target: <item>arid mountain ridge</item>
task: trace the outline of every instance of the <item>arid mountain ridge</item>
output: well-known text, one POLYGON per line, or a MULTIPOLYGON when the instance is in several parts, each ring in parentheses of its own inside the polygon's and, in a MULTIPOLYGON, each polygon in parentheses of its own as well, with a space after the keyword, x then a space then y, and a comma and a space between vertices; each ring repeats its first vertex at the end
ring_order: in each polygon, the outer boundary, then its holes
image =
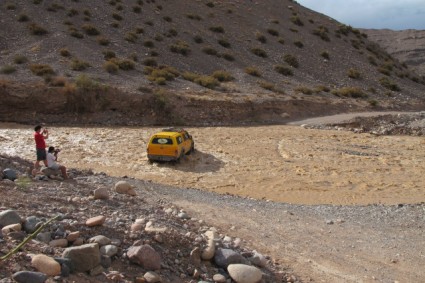
POLYGON ((398 59, 400 62, 404 62, 410 68, 416 71, 420 76, 425 76, 425 30, 414 30, 412 29, 397 31, 386 29, 366 29, 361 31, 368 35, 369 40, 374 41, 384 48, 388 53, 398 59))
POLYGON ((2 29, 0 36, 1 97, 0 118, 6 121, 28 122, 36 120, 60 123, 163 124, 206 124, 279 123, 293 119, 318 115, 372 109, 424 109, 424 79, 370 40, 365 33, 305 8, 294 1, 171 1, 161 0, 117 1, 23 1, 4 1, 0 7, 2 29))

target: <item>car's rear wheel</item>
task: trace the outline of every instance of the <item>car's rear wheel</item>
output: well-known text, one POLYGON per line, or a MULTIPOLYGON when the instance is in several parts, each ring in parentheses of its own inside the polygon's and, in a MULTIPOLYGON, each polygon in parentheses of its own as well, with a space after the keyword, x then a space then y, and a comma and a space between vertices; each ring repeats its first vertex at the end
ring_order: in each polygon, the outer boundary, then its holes
POLYGON ((189 155, 195 151, 194 143, 192 143, 191 146, 190 150, 187 152, 187 155, 189 155))

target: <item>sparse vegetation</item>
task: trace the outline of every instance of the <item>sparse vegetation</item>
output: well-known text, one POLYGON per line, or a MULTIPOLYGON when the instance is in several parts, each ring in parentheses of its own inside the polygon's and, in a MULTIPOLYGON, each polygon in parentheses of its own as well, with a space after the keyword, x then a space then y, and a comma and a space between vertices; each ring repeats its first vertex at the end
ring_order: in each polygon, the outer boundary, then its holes
POLYGON ((304 24, 302 20, 300 19, 298 15, 294 15, 296 16, 293 16, 290 18, 291 22, 298 26, 303 26, 304 24))
POLYGON ((138 37, 138 35, 134 32, 127 32, 124 37, 125 40, 129 42, 134 43, 137 41, 138 37))
POLYGON ((171 45, 170 47, 170 51, 176 53, 186 56, 190 53, 190 49, 188 44, 186 42, 182 41, 177 41, 177 42, 171 45))
POLYGON ((118 65, 117 65, 114 63, 110 61, 106 61, 103 66, 104 70, 108 72, 109 73, 113 74, 117 73, 119 69, 118 65))
POLYGON ((147 47, 148 48, 154 48, 155 46, 154 42, 150 40, 147 40, 143 42, 143 46, 147 47))
POLYGON ((223 27, 219 26, 212 26, 214 27, 210 27, 209 30, 216 33, 223 33, 225 32, 223 27))
POLYGON ((351 68, 350 68, 347 73, 350 78, 356 79, 360 79, 361 77, 361 75, 359 71, 355 69, 351 68))
POLYGON ((274 91, 275 89, 275 85, 272 83, 265 81, 259 81, 258 83, 261 88, 271 91, 274 91))
POLYGON ((224 53, 221 55, 225 60, 230 61, 234 61, 235 59, 233 55, 229 53, 224 53))
POLYGON ((168 22, 172 22, 172 18, 168 16, 165 16, 163 17, 164 21, 168 22))
POLYGON ((256 68, 251 66, 252 67, 246 67, 245 69, 245 73, 246 73, 252 76, 257 77, 261 77, 262 75, 260 71, 256 68))
POLYGON ((105 46, 109 45, 110 42, 109 39, 103 36, 100 36, 96 38, 97 43, 103 46, 105 46))
POLYGON ((291 76, 293 75, 293 71, 288 67, 283 65, 275 65, 274 68, 275 71, 285 76, 291 76))
POLYGON ((379 79, 380 84, 384 87, 392 91, 399 91, 401 90, 399 86, 395 83, 386 77, 383 77, 379 79))
POLYGON ((267 38, 262 34, 260 32, 256 32, 256 39, 262 43, 266 43, 267 42, 267 38))
POLYGON ((117 13, 113 13, 112 15, 113 19, 117 20, 118 21, 122 21, 122 19, 123 19, 121 15, 117 13))
POLYGON ((87 62, 82 60, 77 59, 73 59, 71 63, 71 69, 75 71, 82 71, 87 69, 91 65, 87 62))
POLYGON ((203 75, 195 79, 194 82, 204 87, 208 88, 213 89, 221 84, 220 83, 218 80, 211 76, 207 76, 203 75))
POLYGON ((321 56, 327 60, 331 59, 330 58, 329 53, 328 51, 322 51, 320 54, 321 56))
POLYGON ((199 44, 204 42, 203 41, 203 40, 201 36, 199 35, 195 35, 193 39, 194 39, 194 42, 199 44))
POLYGON ((28 16, 24 14, 20 14, 17 19, 19 22, 25 22, 29 21, 29 17, 28 16))
POLYGON ((28 25, 28 29, 29 28, 31 34, 36 35, 43 35, 48 33, 48 31, 42 27, 35 23, 32 23, 28 25))
POLYGON ((219 81, 222 82, 226 82, 234 80, 234 78, 229 72, 221 70, 219 70, 214 72, 213 71, 212 77, 213 77, 219 81))
POLYGON ((222 46, 226 48, 230 48, 231 46, 231 44, 225 39, 218 39, 218 43, 222 46))
POLYGON ((82 28, 87 35, 91 36, 95 36, 100 34, 100 33, 97 29, 97 28, 89 24, 84 24, 82 27, 82 28))
POLYGON ((110 61, 115 64, 119 67, 119 69, 126 71, 133 70, 135 67, 135 62, 129 59, 124 59, 112 58, 108 61, 110 61))
POLYGON ((304 46, 303 42, 302 42, 298 40, 299 41, 294 41, 294 45, 300 48, 303 48, 304 46))
POLYGON ((24 55, 16 55, 13 60, 15 64, 23 64, 28 62, 27 56, 26 58, 24 55))
POLYGON ((2 66, 0 69, 0 73, 5 74, 11 74, 15 72, 16 70, 17 69, 13 66, 9 65, 4 65, 6 66, 2 66))
POLYGON ((52 75, 55 73, 51 67, 49 65, 45 64, 31 64, 29 67, 32 73, 38 76, 52 75))
POLYGON ((192 20, 194 20, 201 21, 202 19, 199 15, 189 14, 187 14, 186 17, 192 20))
POLYGON ((145 67, 144 72, 144 73, 148 75, 148 80, 149 80, 156 83, 157 84, 162 85, 166 84, 166 81, 170 81, 173 80, 180 75, 179 71, 176 69, 172 67, 168 66, 160 66, 159 68, 147 67, 145 67))
POLYGON ((156 67, 158 65, 156 60, 153 58, 147 58, 143 60, 143 65, 152 67, 156 67))
POLYGON ((212 47, 208 46, 203 48, 202 47, 202 51, 207 54, 210 55, 217 56, 218 52, 217 50, 212 47))
POLYGON ((299 67, 299 63, 297 58, 294 56, 290 54, 285 54, 283 58, 285 62, 289 64, 291 66, 295 68, 298 68, 299 67))
POLYGON ((314 92, 318 93, 323 92, 330 92, 330 88, 326 86, 322 85, 320 85, 314 88, 314 92))
POLYGON ((64 57, 68 57, 72 55, 71 54, 67 48, 63 48, 59 49, 59 54, 64 57))
POLYGON ((322 40, 326 41, 330 41, 330 39, 328 35, 328 29, 326 27, 322 26, 320 26, 320 27, 314 30, 313 29, 313 34, 320 37, 322 40))
POLYGON ((270 35, 275 36, 279 36, 279 32, 276 30, 272 29, 268 29, 267 31, 270 35))
POLYGON ((67 79, 64 77, 60 76, 56 76, 56 77, 51 78, 50 82, 50 86, 57 87, 64 87, 67 83, 67 79))
POLYGON ((76 38, 80 39, 84 37, 83 34, 78 31, 79 30, 74 27, 70 27, 70 29, 69 27, 70 35, 76 38))
POLYGON ((266 58, 268 57, 266 52, 263 49, 259 48, 253 48, 252 47, 251 52, 254 54, 259 57, 266 58))
POLYGON ((307 95, 312 95, 314 92, 315 91, 305 86, 299 86, 294 89, 296 93, 301 93, 307 95))
POLYGON ((332 90, 331 93, 336 96, 341 97, 364 98, 367 98, 368 96, 367 94, 363 92, 364 91, 357 87, 342 87, 344 88, 336 89, 332 90))
POLYGON ((133 6, 132 9, 134 13, 141 13, 141 7, 139 6, 133 6))

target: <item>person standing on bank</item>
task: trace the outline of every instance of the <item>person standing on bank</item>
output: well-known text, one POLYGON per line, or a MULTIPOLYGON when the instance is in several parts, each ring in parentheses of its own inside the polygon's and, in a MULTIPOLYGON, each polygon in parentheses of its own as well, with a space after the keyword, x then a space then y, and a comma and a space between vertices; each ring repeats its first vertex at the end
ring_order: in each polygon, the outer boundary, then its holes
POLYGON ((66 167, 57 163, 58 154, 60 151, 59 149, 55 149, 52 145, 48 148, 47 159, 48 168, 55 170, 60 170, 64 179, 68 179, 68 176, 66 171, 66 167))
POLYGON ((34 134, 34 138, 36 146, 36 153, 37 157, 36 161, 34 165, 35 169, 39 169, 40 167, 40 161, 43 161, 44 164, 47 168, 46 151, 46 144, 45 139, 48 139, 49 134, 47 129, 43 129, 41 125, 37 125, 34 129, 35 133, 34 134))

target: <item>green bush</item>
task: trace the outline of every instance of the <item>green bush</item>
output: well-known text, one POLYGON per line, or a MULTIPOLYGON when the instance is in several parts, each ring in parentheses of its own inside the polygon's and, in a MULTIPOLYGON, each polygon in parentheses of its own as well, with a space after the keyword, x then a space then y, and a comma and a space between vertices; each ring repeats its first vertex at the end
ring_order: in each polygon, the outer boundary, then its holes
POLYGON ((300 48, 303 48, 304 46, 303 42, 299 41, 294 41, 294 45, 300 48))
POLYGON ((71 69, 75 71, 82 71, 87 69, 91 65, 88 62, 77 59, 73 59, 71 63, 71 69))
POLYGON ((132 32, 127 32, 125 35, 124 39, 129 42, 134 43, 137 41, 138 37, 136 33, 132 32))
POLYGON ((320 37, 323 40, 329 42, 330 40, 329 36, 328 35, 328 29, 326 27, 322 26, 321 26, 317 29, 313 30, 313 34, 320 37))
POLYGON ((231 44, 225 39, 218 39, 218 43, 222 46, 226 48, 230 48, 231 46, 231 44))
POLYGON ((122 70, 129 71, 129 70, 133 70, 135 67, 135 62, 131 60, 127 59, 121 59, 113 58, 108 61, 110 61, 115 64, 122 70))
POLYGON ((97 43, 103 46, 105 46, 109 45, 110 42, 109 39, 103 36, 100 36, 96 38, 97 43))
POLYGON ((170 51, 176 53, 186 56, 190 53, 190 49, 188 44, 186 42, 182 41, 177 41, 177 42, 171 45, 170 47, 170 51))
POLYGON ((299 67, 299 63, 297 58, 294 56, 290 54, 285 54, 283 58, 285 62, 289 64, 291 66, 295 68, 298 68, 299 67))
POLYGON ((143 65, 148 66, 154 67, 158 65, 156 60, 153 58, 147 58, 143 60, 143 65))
POLYGON ((287 76, 291 76, 293 75, 293 71, 288 67, 281 65, 275 65, 274 68, 275 71, 283 75, 287 76))
POLYGON ((213 71, 212 77, 213 77, 219 81, 222 82, 226 82, 234 80, 234 78, 229 72, 221 70, 219 70, 214 72, 213 71))
POLYGON ((207 76, 203 75, 196 78, 194 82, 204 87, 208 88, 213 89, 216 87, 220 85, 219 81, 213 77, 211 76, 207 76))
POLYGON ((43 35, 48 33, 48 31, 42 27, 35 23, 32 23, 28 25, 28 29, 29 28, 31 34, 36 35, 43 35))
POLYGON ((259 48, 253 48, 252 47, 251 52, 257 56, 264 58, 267 58, 268 57, 266 52, 263 49, 259 48))
POLYGON ((347 73, 350 78, 356 79, 360 79, 361 77, 361 75, 359 71, 355 69, 351 68, 350 68, 347 73))
POLYGON ((23 64, 27 62, 28 62, 27 56, 26 58, 24 55, 17 55, 13 58, 15 59, 13 60, 15 64, 23 64))
POLYGON ((122 21, 123 17, 122 19, 122 16, 117 13, 113 13, 112 15, 113 19, 117 20, 118 21, 122 21))
POLYGON ((329 53, 326 51, 322 51, 320 54, 322 57, 328 60, 330 59, 329 53))
POLYGON ((224 53, 221 55, 225 60, 230 61, 234 61, 235 59, 233 55, 228 53, 224 53))
POLYGON ((198 78, 200 77, 200 75, 195 73, 186 71, 186 72, 183 73, 182 76, 183 79, 193 82, 198 78))
POLYGON ((401 90, 399 86, 395 83, 391 81, 386 77, 383 77, 379 79, 380 84, 384 87, 392 91, 399 91, 401 90))
POLYGON ((271 91, 274 91, 275 89, 275 85, 272 83, 265 81, 262 81, 258 82, 259 86, 264 89, 271 91))
POLYGON ((213 48, 209 46, 202 48, 202 51, 207 54, 210 55, 216 56, 218 53, 218 51, 213 48))
POLYGON ((336 89, 335 89, 330 92, 334 95, 341 97, 364 98, 367 98, 368 96, 367 94, 363 92, 364 91, 359 88, 355 87, 342 87, 344 88, 336 89))
POLYGON ((199 44, 203 42, 203 40, 201 36, 197 35, 195 35, 193 39, 194 39, 194 42, 199 44))
POLYGON ((262 75, 260 71, 254 67, 246 67, 245 69, 245 73, 249 74, 249 75, 257 77, 261 77, 262 75))
POLYGON ((115 52, 114 52, 111 50, 105 50, 101 53, 104 55, 104 59, 108 60, 114 58, 116 58, 116 56, 115 52))
POLYGON ((29 17, 28 16, 24 14, 20 14, 17 19, 19 22, 25 22, 29 21, 29 17))
POLYGON ((4 65, 6 66, 2 66, 0 69, 0 73, 5 74, 11 74, 15 72, 16 70, 17 69, 13 66, 9 65, 4 65))
POLYGON ((114 74, 118 72, 119 68, 119 66, 118 66, 114 63, 110 61, 106 61, 103 66, 104 69, 109 73, 114 74))
POLYGON ((267 38, 262 34, 259 32, 257 32, 256 35, 256 39, 262 43, 266 43, 267 42, 267 38))
POLYGON ((55 73, 51 67, 49 65, 45 64, 31 64, 29 67, 32 73, 38 76, 52 75, 55 73))
POLYGON ((214 27, 210 27, 209 30, 216 33, 223 33, 225 32, 223 27, 219 26, 212 26, 214 27))
POLYGON ((150 40, 147 40, 143 42, 143 46, 147 47, 148 48, 154 48, 155 46, 154 42, 150 40))
POLYGON ((201 21, 202 19, 199 15, 189 14, 187 14, 186 17, 192 20, 194 20, 201 21))
POLYGON ((293 23, 298 26, 303 26, 304 24, 300 18, 298 17, 300 16, 292 16, 290 19, 292 23, 293 23))
POLYGON ((100 32, 93 26, 88 24, 84 24, 82 27, 82 28, 85 32, 87 35, 91 36, 95 36, 100 34, 100 32))
POLYGON ((303 86, 299 86, 294 89, 296 93, 302 93, 306 95, 312 95, 314 91, 311 89, 307 87, 303 86))
POLYGON ((268 29, 267 31, 270 35, 275 36, 279 36, 279 32, 273 29, 268 29))
POLYGON ((59 49, 59 54, 64 57, 68 57, 72 55, 71 54, 67 48, 63 48, 59 49))

